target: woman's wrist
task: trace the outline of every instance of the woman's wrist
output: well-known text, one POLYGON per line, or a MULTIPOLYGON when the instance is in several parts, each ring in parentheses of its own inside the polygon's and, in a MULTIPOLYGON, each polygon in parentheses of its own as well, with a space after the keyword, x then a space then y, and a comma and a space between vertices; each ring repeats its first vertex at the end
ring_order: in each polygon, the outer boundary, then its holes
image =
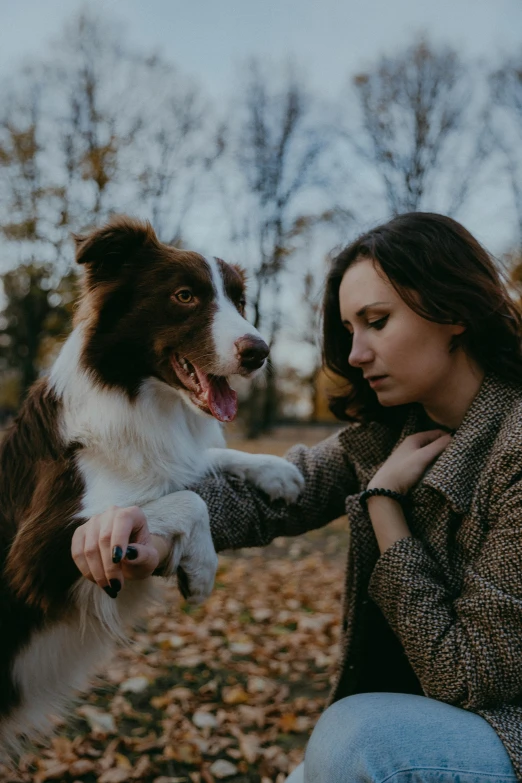
POLYGON ((367 499, 367 508, 381 554, 382 554, 397 541, 407 537, 411 537, 411 533, 407 524, 402 507, 398 501, 392 498, 384 496, 372 496, 367 499))
POLYGON ((367 502, 372 497, 379 496, 383 496, 398 502, 404 510, 408 504, 409 500, 407 495, 387 488, 380 487, 378 488, 369 488, 363 491, 359 496, 359 501, 363 509, 367 510, 367 502))
POLYGON ((366 488, 367 490, 380 489, 387 489, 402 494, 407 494, 403 487, 399 486, 399 482, 392 477, 384 474, 380 475, 377 472, 368 484, 366 488))

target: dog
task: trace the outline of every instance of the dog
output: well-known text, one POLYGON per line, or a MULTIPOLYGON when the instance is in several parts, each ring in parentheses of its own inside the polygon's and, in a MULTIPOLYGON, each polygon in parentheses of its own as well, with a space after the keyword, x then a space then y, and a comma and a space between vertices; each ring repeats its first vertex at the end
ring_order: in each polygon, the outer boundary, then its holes
POLYGON ((281 458, 226 449, 221 424, 235 418, 238 400, 228 381, 229 375, 251 376, 262 368, 269 350, 258 331, 245 320, 245 275, 239 267, 160 243, 150 224, 120 216, 87 236, 76 236, 76 260, 84 269, 83 288, 71 331, 47 377, 35 382, 0 449, 0 747, 9 754, 19 753, 22 739, 44 738, 51 730, 49 715, 63 715, 75 691, 85 687, 90 672, 99 665, 151 595, 153 579, 127 583, 116 601, 79 574, 71 556, 71 541, 76 527, 111 506, 141 506, 151 532, 173 542, 172 554, 162 573, 170 575, 182 566, 192 600, 203 601, 211 592, 217 565, 206 505, 198 495, 186 489, 211 472, 226 470, 252 482, 271 497, 294 503, 303 487, 303 478, 296 468, 281 458))

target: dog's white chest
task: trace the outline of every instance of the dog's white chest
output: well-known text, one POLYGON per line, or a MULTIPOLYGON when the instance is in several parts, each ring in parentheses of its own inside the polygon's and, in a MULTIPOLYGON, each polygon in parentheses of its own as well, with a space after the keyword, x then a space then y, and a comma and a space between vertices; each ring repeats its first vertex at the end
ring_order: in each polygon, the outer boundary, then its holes
POLYGON ((90 387, 88 395, 77 395, 71 405, 65 407, 63 427, 66 440, 80 442, 83 447, 77 453, 76 462, 84 483, 84 491, 80 515, 85 516, 103 512, 108 506, 141 505, 170 493, 184 489, 198 481, 209 469, 208 449, 226 445, 218 421, 192 411, 180 397, 154 379, 149 379, 144 384, 136 400, 131 404, 122 393, 102 391, 90 387), (83 398, 85 405, 73 404, 83 398))

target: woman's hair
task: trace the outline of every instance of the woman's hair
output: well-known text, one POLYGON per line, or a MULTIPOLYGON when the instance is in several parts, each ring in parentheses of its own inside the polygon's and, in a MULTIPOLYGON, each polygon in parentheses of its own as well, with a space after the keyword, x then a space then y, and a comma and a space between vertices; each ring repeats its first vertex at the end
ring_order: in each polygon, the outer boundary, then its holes
POLYGON ((522 316, 510 297, 492 257, 464 227, 450 218, 437 214, 416 212, 401 215, 359 237, 334 258, 327 278, 322 311, 323 329, 322 346, 324 367, 347 382, 330 400, 330 409, 340 419, 356 421, 378 421, 401 427, 409 406, 386 407, 381 405, 360 369, 349 365, 348 360, 352 345, 352 336, 342 324, 339 301, 339 288, 346 270, 359 259, 368 258, 378 263, 400 296, 410 308, 423 318, 441 324, 459 323, 467 327, 463 333, 453 338, 452 349, 459 346, 487 372, 495 373, 504 380, 522 383, 522 316))

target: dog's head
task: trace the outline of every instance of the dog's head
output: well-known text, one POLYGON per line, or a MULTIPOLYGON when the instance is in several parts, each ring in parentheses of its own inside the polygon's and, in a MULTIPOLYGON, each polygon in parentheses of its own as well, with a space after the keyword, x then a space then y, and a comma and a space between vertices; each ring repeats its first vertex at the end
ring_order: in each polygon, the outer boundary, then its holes
POLYGON ((237 397, 227 380, 230 375, 250 376, 263 365, 270 350, 256 329, 245 320, 245 275, 240 268, 215 258, 207 259, 197 253, 174 248, 159 242, 150 224, 122 217, 114 219, 106 226, 86 236, 76 236, 77 260, 86 270, 83 295, 76 319, 86 325, 86 339, 82 353, 82 363, 104 385, 120 388, 132 398, 136 396, 144 379, 154 377, 179 391, 193 407, 222 421, 231 421, 237 413, 237 397))

